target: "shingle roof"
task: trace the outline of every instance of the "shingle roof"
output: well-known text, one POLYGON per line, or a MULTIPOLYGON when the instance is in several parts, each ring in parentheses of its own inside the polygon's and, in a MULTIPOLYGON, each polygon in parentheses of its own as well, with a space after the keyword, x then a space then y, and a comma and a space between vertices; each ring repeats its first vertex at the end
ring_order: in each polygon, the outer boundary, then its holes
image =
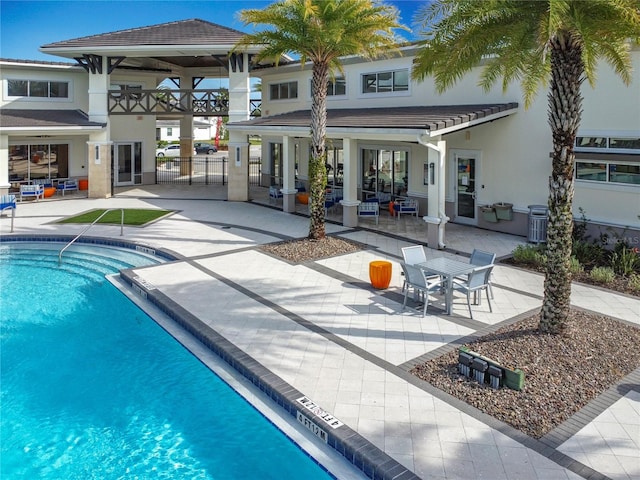
POLYGON ((47 44, 40 47, 45 51, 49 49, 75 47, 85 48, 96 47, 146 45, 233 45, 246 33, 199 19, 184 20, 94 35, 47 44))
MULTIPOLYGON (((514 102, 501 104, 430 106, 378 108, 338 109, 331 109, 327 111, 327 128, 356 128, 361 129, 382 128, 405 129, 417 129, 433 131, 464 124, 471 122, 482 123, 482 119, 505 111, 517 109, 518 104, 514 102)), ((301 110, 292 112, 240 122, 236 122, 232 125, 243 125, 257 127, 309 127, 311 119, 310 110, 301 110)))
POLYGON ((13 109, 2 109, 0 112, 0 128, 32 128, 36 127, 47 128, 82 127, 104 127, 106 124, 90 121, 85 113, 79 110, 35 110, 13 109))

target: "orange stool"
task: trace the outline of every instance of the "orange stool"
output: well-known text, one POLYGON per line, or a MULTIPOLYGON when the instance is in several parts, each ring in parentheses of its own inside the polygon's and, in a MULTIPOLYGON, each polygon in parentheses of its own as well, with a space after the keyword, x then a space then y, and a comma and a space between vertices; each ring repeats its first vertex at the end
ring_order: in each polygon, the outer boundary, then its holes
POLYGON ((88 190, 88 180, 86 179, 80 179, 78 182, 78 186, 79 190, 88 190))
POLYGON ((385 289, 389 286, 391 279, 392 270, 392 266, 391 262, 380 260, 370 262, 369 267, 369 274, 372 286, 377 289, 385 289))
POLYGON ((45 187, 44 190, 44 198, 48 198, 54 196, 57 190, 55 187, 45 187))

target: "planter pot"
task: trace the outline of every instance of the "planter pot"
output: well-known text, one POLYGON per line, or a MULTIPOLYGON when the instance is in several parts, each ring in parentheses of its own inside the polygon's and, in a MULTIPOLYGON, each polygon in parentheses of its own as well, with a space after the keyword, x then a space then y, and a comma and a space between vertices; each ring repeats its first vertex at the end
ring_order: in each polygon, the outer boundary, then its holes
POLYGON ((492 205, 496 213, 497 220, 505 220, 510 221, 513 217, 513 204, 500 202, 501 203, 496 203, 492 205))
POLYGON ((495 223, 498 221, 497 214, 496 216, 496 211, 492 206, 488 205, 486 206, 480 206, 480 211, 484 220, 488 222, 495 223))

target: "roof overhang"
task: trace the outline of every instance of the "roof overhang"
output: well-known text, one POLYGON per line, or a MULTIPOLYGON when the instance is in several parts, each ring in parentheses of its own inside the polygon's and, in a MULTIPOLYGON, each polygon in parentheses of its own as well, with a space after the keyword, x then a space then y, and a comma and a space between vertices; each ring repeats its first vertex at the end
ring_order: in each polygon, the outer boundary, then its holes
POLYGON ((104 130, 107 124, 90 121, 84 112, 77 110, 40 110, 10 109, 3 108, 0 117, 0 133, 15 136, 21 135, 28 136, 79 135, 104 130))
MULTIPOLYGON (((518 112, 518 103, 511 102, 500 104, 453 105, 415 107, 366 108, 358 109, 332 109, 327 111, 327 136, 337 138, 343 136, 367 139, 378 139, 382 138, 403 141, 415 141, 417 136, 437 137, 497 120, 518 112)), ((304 110, 228 124, 227 129, 253 134, 268 135, 282 135, 308 137, 311 118, 310 110, 304 110)))

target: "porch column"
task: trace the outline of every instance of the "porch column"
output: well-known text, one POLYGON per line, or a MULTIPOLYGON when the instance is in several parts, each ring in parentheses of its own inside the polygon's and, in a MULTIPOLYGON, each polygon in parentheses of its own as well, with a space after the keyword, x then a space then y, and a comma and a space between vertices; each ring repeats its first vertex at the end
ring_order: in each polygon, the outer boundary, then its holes
POLYGON ((94 69, 89 70, 89 105, 88 112, 89 120, 106 124, 106 128, 99 132, 91 133, 87 143, 88 147, 87 160, 88 194, 88 198, 111 198, 111 183, 112 171, 110 129, 110 124, 108 110, 108 92, 110 84, 110 76, 108 72, 108 62, 107 57, 101 57, 102 67, 101 71, 94 69))
POLYGON ((428 194, 428 201, 427 216, 423 217, 427 224, 427 242, 429 247, 441 249, 445 248, 444 240, 445 230, 445 225, 448 220, 445 211, 445 190, 446 182, 445 177, 446 141, 438 140, 440 141, 428 144, 429 179, 428 194))
POLYGON ((8 135, 0 135, 0 195, 8 194, 10 188, 9 177, 9 170, 8 135))
MULTIPOLYGON (((184 160, 180 162, 180 175, 191 175, 193 170, 190 159, 193 157, 193 121, 194 117, 192 113, 187 113, 180 116, 180 136, 179 140, 180 146, 180 157, 184 160)), ((181 89, 194 89, 193 76, 180 76, 179 83, 181 89)), ((181 101, 184 111, 188 112, 192 111, 192 101, 193 99, 191 95, 184 95, 181 101)))
POLYGON ((357 198, 358 153, 356 140, 351 138, 343 138, 343 196, 343 200, 340 202, 343 208, 343 225, 347 227, 357 227, 358 223, 357 208, 360 202, 357 198))
POLYGON ((111 172, 111 148, 112 142, 107 142, 99 140, 94 140, 93 136, 87 143, 88 147, 88 166, 89 198, 110 198, 112 195, 111 172))
POLYGON ((283 196, 283 211, 290 213, 295 212, 296 206, 295 204, 297 191, 295 183, 295 139, 289 136, 283 136, 282 140, 283 150, 283 186, 282 190, 283 196))
MULTIPOLYGON (((250 116, 250 91, 249 58, 247 53, 229 54, 229 123, 248 120, 250 116)), ((229 130, 229 176, 228 201, 249 201, 249 144, 247 135, 229 130)))

